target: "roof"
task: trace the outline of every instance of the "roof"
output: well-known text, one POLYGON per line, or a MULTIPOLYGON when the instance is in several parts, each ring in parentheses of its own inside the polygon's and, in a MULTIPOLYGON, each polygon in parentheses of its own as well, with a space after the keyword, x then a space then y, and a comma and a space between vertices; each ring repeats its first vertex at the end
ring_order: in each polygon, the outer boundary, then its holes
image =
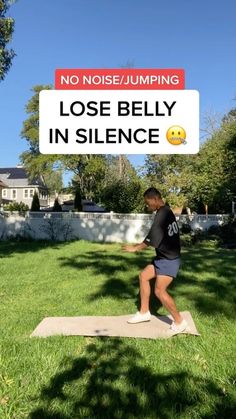
POLYGON ((6 188, 7 186, 5 183, 0 180, 0 187, 6 188))
POLYGON ((29 177, 26 171, 23 167, 9 167, 7 168, 0 168, 0 180, 2 180, 5 184, 6 182, 6 186, 15 187, 35 186, 41 186, 45 187, 45 185, 40 177, 32 179, 29 183, 29 177))
POLYGON ((2 173, 3 174, 9 174, 8 179, 27 179, 28 177, 26 172, 24 168, 20 168, 16 167, 17 168, 13 167, 15 168, 0 168, 0 177, 2 173))
MULTIPOLYGON (((107 212, 105 208, 104 208, 99 205, 98 205, 92 201, 87 200, 83 199, 81 200, 83 211, 86 212, 107 212)), ((66 200, 68 201, 64 201, 63 204, 64 208, 66 208, 66 206, 73 206, 74 208, 74 200, 66 200)))

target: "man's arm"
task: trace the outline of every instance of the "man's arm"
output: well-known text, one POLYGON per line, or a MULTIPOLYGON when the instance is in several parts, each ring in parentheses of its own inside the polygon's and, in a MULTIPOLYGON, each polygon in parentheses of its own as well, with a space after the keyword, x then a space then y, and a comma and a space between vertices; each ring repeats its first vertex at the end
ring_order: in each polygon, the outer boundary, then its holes
POLYGON ((124 250, 128 252, 134 253, 135 252, 141 251, 148 247, 149 246, 145 243, 143 242, 138 244, 132 245, 126 245, 122 246, 122 250, 124 250))
POLYGON ((154 219, 154 221, 148 234, 144 240, 144 243, 155 248, 158 248, 163 239, 164 235, 164 227, 165 227, 168 214, 167 210, 163 208, 164 209, 161 208, 156 215, 154 219))

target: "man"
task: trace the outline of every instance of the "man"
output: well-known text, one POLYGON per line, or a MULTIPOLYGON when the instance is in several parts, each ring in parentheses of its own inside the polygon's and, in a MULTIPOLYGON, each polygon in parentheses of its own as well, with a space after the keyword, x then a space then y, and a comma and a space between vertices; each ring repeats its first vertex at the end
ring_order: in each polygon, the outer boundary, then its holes
POLYGON ((137 323, 151 320, 151 316, 149 309, 150 287, 150 280, 156 277, 155 290, 155 294, 161 302, 164 307, 170 312, 174 320, 170 327, 171 331, 178 333, 183 331, 188 327, 187 323, 181 316, 177 309, 173 298, 168 294, 167 289, 177 275, 180 264, 180 246, 179 229, 174 215, 169 206, 165 205, 160 193, 157 189, 152 187, 146 190, 144 197, 145 203, 148 209, 156 212, 155 218, 148 234, 142 243, 134 245, 127 245, 123 246, 123 250, 130 252, 136 252, 144 249, 148 246, 153 246, 156 251, 156 256, 152 263, 148 264, 139 276, 141 304, 140 310, 133 317, 128 320, 128 323, 137 323))

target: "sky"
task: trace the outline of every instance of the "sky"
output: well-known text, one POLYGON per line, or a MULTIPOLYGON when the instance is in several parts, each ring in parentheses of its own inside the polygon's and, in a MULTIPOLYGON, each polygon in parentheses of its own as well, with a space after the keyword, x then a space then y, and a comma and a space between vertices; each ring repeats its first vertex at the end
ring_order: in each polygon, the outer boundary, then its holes
MULTIPOLYGON (((20 163, 19 155, 27 149, 27 142, 20 137, 23 122, 27 117, 25 107, 32 94, 31 87, 40 84, 54 84, 54 72, 56 68, 120 68, 129 62, 136 68, 181 68, 185 69, 186 89, 197 89, 200 93, 200 126, 203 127, 205 114, 217 114, 221 117, 236 105, 236 79, 236 57, 235 53, 236 37, 236 27, 235 23, 236 7, 236 0, 199 0, 195 2, 187 0, 144 0, 19 0, 8 10, 8 16, 15 18, 15 30, 9 47, 13 48, 17 55, 9 72, 0 84, 0 167, 13 167, 20 163)), ((129 160, 137 167, 144 164, 145 155, 129 155, 129 160)), ((64 179, 66 184, 71 177, 68 173, 64 179)))

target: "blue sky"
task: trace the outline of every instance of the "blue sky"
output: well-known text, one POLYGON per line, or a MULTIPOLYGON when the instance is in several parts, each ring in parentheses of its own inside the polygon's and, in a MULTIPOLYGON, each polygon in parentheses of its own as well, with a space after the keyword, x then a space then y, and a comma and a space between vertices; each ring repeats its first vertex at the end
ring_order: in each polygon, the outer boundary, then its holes
MULTIPOLYGON (((32 94, 31 87, 37 84, 54 84, 54 69, 59 68, 118 68, 130 61, 137 68, 184 68, 186 73, 186 89, 199 89, 201 101, 201 122, 206 112, 215 112, 223 115, 236 105, 236 85, 235 81, 236 67, 235 47, 236 39, 236 27, 235 23, 236 7, 236 0, 211 0, 194 2, 187 0, 171 0, 167 2, 158 0, 42 0, 18 0, 9 10, 8 15, 15 18, 15 30, 11 44, 17 55, 10 70, 4 81, 0 83, 0 116, 1 120, 0 167, 15 166, 19 161, 19 156, 27 147, 26 141, 20 138, 23 120, 26 119, 25 106, 32 94)), ((133 156, 129 158, 134 165, 144 164, 144 156, 133 156)))

